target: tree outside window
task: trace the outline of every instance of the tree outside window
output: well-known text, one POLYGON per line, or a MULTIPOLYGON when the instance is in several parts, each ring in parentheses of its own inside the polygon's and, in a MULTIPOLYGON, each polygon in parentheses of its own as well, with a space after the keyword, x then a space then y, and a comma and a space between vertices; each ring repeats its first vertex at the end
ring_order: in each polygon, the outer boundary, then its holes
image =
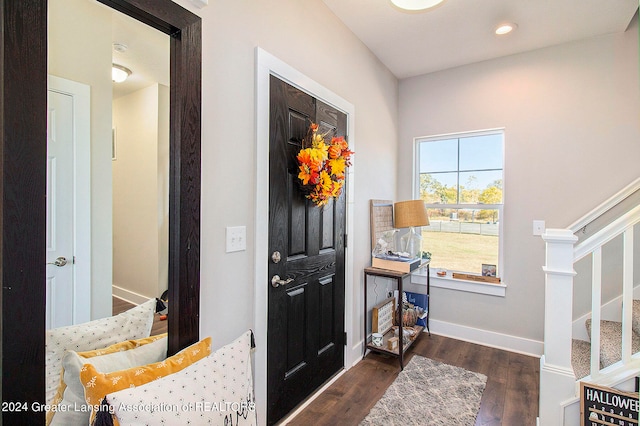
POLYGON ((499 266, 500 252, 500 220, 503 203, 503 131, 490 131, 462 134, 451 137, 417 138, 418 168, 417 185, 420 198, 425 200, 431 225, 423 228, 424 250, 432 253, 432 267, 480 274, 483 263, 499 266))

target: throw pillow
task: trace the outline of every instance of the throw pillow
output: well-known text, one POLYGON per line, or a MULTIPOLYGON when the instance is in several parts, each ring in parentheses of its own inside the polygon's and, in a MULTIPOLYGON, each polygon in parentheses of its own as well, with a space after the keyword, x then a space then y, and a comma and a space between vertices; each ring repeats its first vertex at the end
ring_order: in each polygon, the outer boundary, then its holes
POLYGON ((118 315, 81 324, 47 330, 45 334, 45 349, 46 371, 45 383, 46 399, 47 404, 51 404, 59 383, 62 359, 66 350, 83 351, 93 350, 126 340, 137 339, 149 336, 153 322, 156 302, 154 298, 146 302, 118 315))
POLYGON ((95 407, 99 406, 102 400, 107 394, 131 387, 139 386, 179 371, 199 360, 211 354, 211 338, 207 337, 164 360, 151 364, 135 367, 129 369, 105 373, 98 370, 91 364, 85 364, 80 373, 81 382, 84 388, 85 400, 92 410, 91 419, 91 424, 95 416, 95 407))
POLYGON ((112 345, 107 348, 86 352, 67 351, 62 360, 63 375, 60 385, 52 403, 56 407, 47 413, 47 425, 63 425, 88 424, 90 416, 90 410, 85 401, 84 389, 80 380, 80 372, 84 365, 90 363, 98 370, 102 372, 109 372, 147 364, 163 360, 166 356, 168 339, 166 334, 137 340, 131 340, 112 345))
POLYGON ((251 333, 247 332, 233 342, 219 349, 207 357, 178 372, 138 387, 125 389, 106 395, 104 407, 113 412, 119 424, 150 424, 154 425, 167 424, 175 425, 182 424, 257 425, 251 367, 251 333))

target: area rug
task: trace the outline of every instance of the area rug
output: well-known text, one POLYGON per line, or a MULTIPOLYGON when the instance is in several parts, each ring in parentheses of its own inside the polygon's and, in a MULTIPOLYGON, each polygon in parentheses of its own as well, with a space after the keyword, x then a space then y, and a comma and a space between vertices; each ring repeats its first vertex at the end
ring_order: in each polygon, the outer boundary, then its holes
POLYGON ((447 425, 473 426, 480 406, 481 397, 486 385, 487 377, 482 374, 473 372, 420 356, 415 355, 360 424, 364 426, 373 425, 395 426, 416 425, 426 426, 447 425))

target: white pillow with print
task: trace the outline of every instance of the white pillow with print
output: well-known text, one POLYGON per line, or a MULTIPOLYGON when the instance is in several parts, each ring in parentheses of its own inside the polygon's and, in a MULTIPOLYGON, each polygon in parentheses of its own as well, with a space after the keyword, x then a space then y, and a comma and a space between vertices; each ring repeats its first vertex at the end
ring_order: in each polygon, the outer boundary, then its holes
POLYGON ((156 304, 155 298, 150 300, 118 315, 81 324, 47 330, 45 334, 45 349, 46 371, 45 383, 46 387, 46 403, 50 404, 55 394, 59 384, 63 356, 67 350, 79 351, 87 351, 105 347, 126 340, 133 340, 148 337, 152 327, 156 304))
POLYGON ((257 425, 251 367, 251 333, 247 332, 233 342, 219 349, 210 355, 178 372, 138 387, 124 389, 106 396, 106 401, 120 424, 167 424, 171 425, 186 424, 210 424, 257 425))

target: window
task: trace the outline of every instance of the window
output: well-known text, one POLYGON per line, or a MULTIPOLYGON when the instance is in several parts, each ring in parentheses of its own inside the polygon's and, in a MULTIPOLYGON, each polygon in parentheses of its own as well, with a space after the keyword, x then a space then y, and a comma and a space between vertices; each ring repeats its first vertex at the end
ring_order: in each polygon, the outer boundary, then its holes
POLYGON ((416 138, 417 175, 416 180, 416 192, 425 202, 429 214, 430 226, 422 227, 423 249, 432 253, 431 267, 478 274, 483 273, 483 265, 495 265, 500 276, 500 235, 503 201, 503 144, 504 134, 502 130, 495 130, 436 137, 416 138))

